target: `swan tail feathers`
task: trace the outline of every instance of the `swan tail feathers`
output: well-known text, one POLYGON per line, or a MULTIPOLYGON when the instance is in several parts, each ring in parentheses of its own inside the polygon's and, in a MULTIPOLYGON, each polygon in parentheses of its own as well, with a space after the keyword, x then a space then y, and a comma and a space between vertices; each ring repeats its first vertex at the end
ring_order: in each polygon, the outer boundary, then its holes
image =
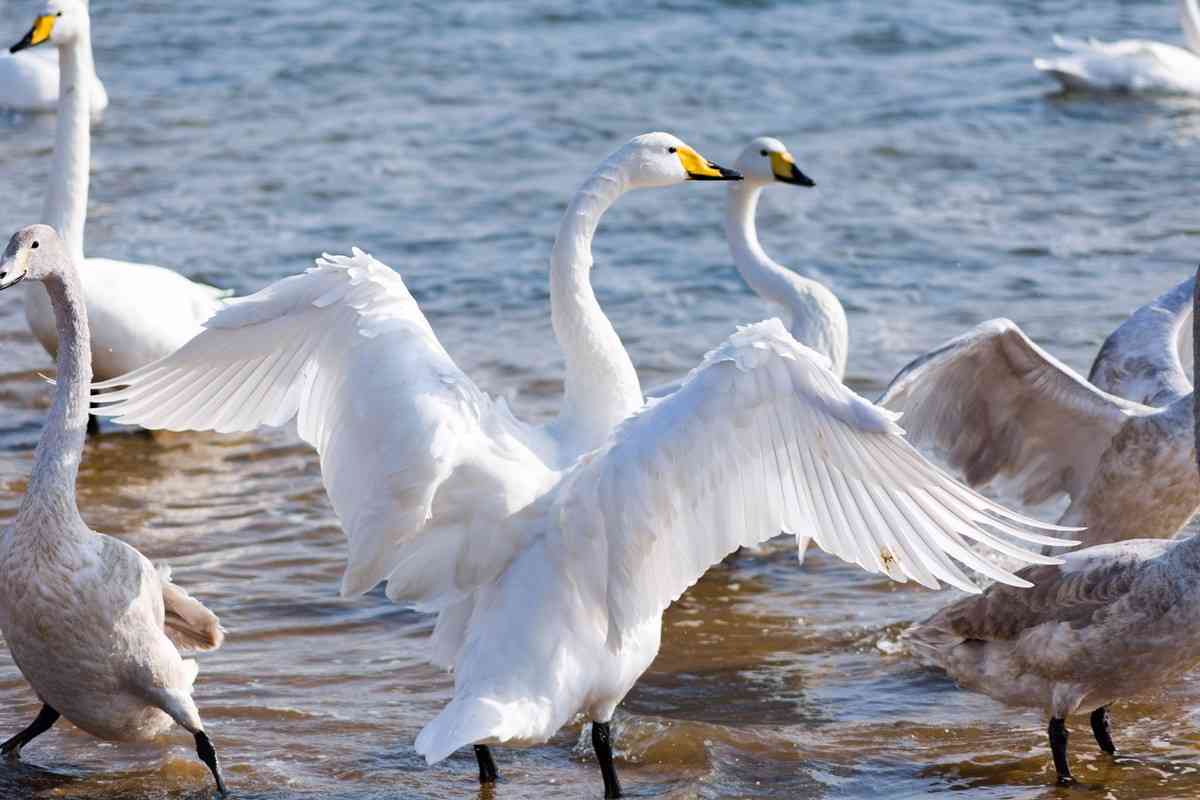
POLYGON ((430 765, 438 763, 462 747, 491 740, 505 741, 505 724, 503 704, 473 698, 465 700, 455 699, 433 720, 422 729, 415 742, 415 749, 430 765))
POLYGON ((545 742, 565 721, 550 719, 550 709, 546 704, 531 700, 504 701, 477 697, 455 698, 422 730, 415 741, 415 750, 432 766, 466 745, 486 743, 512 743, 533 744, 545 742))

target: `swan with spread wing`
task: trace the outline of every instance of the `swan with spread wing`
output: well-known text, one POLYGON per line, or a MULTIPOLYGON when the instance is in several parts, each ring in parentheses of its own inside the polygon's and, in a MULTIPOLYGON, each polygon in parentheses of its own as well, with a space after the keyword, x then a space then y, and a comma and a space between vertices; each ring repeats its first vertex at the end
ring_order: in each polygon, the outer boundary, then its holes
POLYGON ((593 720, 592 738, 608 797, 620 796, 608 727, 615 708, 658 653, 663 610, 726 553, 786 531, 811 536, 823 549, 872 571, 936 588, 942 580, 972 592, 974 585, 953 558, 991 578, 1026 586, 967 546, 970 539, 1030 562, 1056 562, 1009 543, 1007 535, 1038 544, 1064 544, 1046 533, 1060 530, 1014 514, 951 480, 907 445, 893 416, 842 386, 826 358, 797 343, 777 319, 743 328, 716 349, 666 398, 646 402, 631 360, 593 293, 591 242, 603 212, 630 189, 739 177, 705 160, 675 136, 657 133, 638 136, 603 162, 569 202, 553 248, 550 273, 551 319, 567 365, 559 416, 542 427, 526 424, 480 390, 454 363, 398 275, 364 252, 321 258, 316 267, 233 302, 205 324, 206 330, 173 355, 130 374, 98 385, 97 413, 152 428, 240 431, 297 420, 299 434, 319 452, 323 479, 350 546, 342 592, 360 594, 385 579, 389 597, 438 614, 430 659, 454 671, 454 698, 416 739, 417 750, 431 763, 474 744, 482 782, 496 779, 490 744, 539 744, 581 714, 593 720))
MULTIPOLYGON (((1067 717, 1089 708, 1091 728, 1100 749, 1111 756, 1117 751, 1110 732, 1109 704, 1147 693, 1200 664, 1200 640, 1194 623, 1200 611, 1200 535, 1175 540, 1133 539, 1069 552, 1060 566, 1032 566, 1017 573, 1037 586, 1028 592, 1016 592, 997 584, 983 594, 958 600, 904 634, 916 655, 941 668, 964 687, 982 692, 1005 704, 1041 710, 1049 719, 1048 738, 1059 783, 1073 783, 1067 755, 1067 717)), ((1135 332, 1173 327, 1153 322, 1177 319, 1181 315, 1153 311, 1166 306, 1177 312, 1180 296, 1170 293, 1132 318, 1133 328, 1122 338, 1136 340, 1135 332)), ((1200 305, 1194 279, 1180 285, 1194 295, 1185 306, 1200 305)), ((1190 393, 1185 397, 1195 416, 1200 410, 1190 393)), ((1194 349, 1195 366, 1200 368, 1200 349, 1194 349)))
POLYGON ((1058 523, 1087 528, 1081 537, 1090 545, 1120 541, 1134 536, 1160 538, 1174 536, 1200 507, 1200 486, 1193 461, 1193 390, 1178 356, 1178 339, 1191 310, 1192 276, 1136 312, 1107 339, 1090 370, 1090 382, 1041 348, 1009 319, 990 320, 911 362, 895 377, 879 403, 902 413, 910 439, 941 452, 972 486, 994 484, 1016 490, 1026 503, 1037 504, 1064 494, 1071 500, 1058 523))

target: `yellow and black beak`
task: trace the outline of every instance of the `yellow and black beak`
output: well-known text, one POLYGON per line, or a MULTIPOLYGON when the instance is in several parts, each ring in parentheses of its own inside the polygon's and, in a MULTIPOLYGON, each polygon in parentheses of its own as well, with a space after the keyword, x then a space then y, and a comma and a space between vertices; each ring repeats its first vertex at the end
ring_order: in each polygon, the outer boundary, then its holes
POLYGON ((743 176, 739 172, 722 167, 706 159, 694 150, 686 146, 677 148, 676 153, 687 175, 689 180, 741 180, 743 176))
POLYGON ((772 152, 769 157, 773 174, 778 181, 799 186, 812 187, 816 185, 814 181, 802 172, 797 166, 791 154, 787 152, 772 152))
POLYGON ((55 15, 42 15, 37 18, 29 32, 17 43, 10 48, 10 54, 41 44, 50 38, 56 19, 55 15))

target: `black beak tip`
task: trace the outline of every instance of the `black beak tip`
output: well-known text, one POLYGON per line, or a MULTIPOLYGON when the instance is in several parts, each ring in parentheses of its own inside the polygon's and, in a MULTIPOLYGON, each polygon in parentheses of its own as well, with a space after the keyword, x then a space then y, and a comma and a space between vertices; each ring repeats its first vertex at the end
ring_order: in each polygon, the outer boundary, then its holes
POLYGON ((816 185, 815 181, 813 180, 793 165, 792 170, 792 176, 796 184, 805 187, 815 187, 816 185))
POLYGON ((718 167, 721 177, 728 180, 743 180, 743 175, 739 172, 728 168, 718 167))

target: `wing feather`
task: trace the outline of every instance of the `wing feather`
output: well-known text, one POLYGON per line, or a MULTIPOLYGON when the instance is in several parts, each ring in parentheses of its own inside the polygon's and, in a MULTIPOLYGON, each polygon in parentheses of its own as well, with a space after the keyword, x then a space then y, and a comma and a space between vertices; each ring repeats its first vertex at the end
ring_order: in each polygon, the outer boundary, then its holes
POLYGON ((1193 391, 1180 357, 1179 341, 1186 322, 1192 312, 1195 278, 1194 274, 1150 303, 1138 309, 1105 340, 1089 372, 1088 380, 1103 391, 1139 403, 1155 407, 1164 406, 1193 391))
POLYGON ((910 440, 941 452, 953 468, 961 471, 969 485, 981 486, 998 479, 1010 482, 1027 503, 1040 503, 1062 492, 1074 498, 1083 492, 1113 437, 1131 417, 1154 413, 1153 409, 1102 392, 1033 343, 1010 320, 998 319, 983 324, 909 364, 895 378, 880 400, 881 405, 902 412, 910 440))
MULTIPOLYGON (((607 549, 606 582, 609 646, 619 647, 624 634, 663 611, 713 563, 739 546, 759 542, 785 529, 798 536, 811 536, 824 550, 868 570, 937 588, 942 580, 969 591, 978 591, 954 559, 983 574, 1017 586, 1026 583, 967 549, 964 538, 976 538, 997 550, 1000 540, 987 530, 1008 529, 1045 541, 1047 532, 1066 530, 1022 517, 957 484, 907 446, 893 414, 858 397, 831 374, 824 359, 795 341, 777 319, 741 329, 701 364, 672 396, 650 403, 616 430, 607 445, 571 469, 557 495, 559 536, 602 537, 607 549)), ((1056 561, 1005 543, 1002 550, 1031 562, 1056 561)))
POLYGON ((522 543, 503 537, 491 523, 532 501, 553 482, 552 473, 525 441, 534 434, 476 387, 446 352, 398 274, 357 249, 350 257, 326 256, 305 274, 288 277, 249 297, 234 300, 206 323, 204 331, 171 356, 121 377, 97 384, 96 413, 148 428, 233 432, 296 421, 299 434, 319 451, 324 484, 348 539, 348 563, 342 586, 344 594, 362 593, 387 577, 389 594, 428 607, 444 607, 502 570, 522 543))

